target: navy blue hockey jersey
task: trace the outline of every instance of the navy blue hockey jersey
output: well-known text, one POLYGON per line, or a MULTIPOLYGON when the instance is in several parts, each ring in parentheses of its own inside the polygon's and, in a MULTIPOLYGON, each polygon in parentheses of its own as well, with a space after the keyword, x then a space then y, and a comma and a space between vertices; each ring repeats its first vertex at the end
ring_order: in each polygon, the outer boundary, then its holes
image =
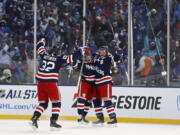
POLYGON ((95 58, 94 65, 95 63, 95 84, 97 85, 101 85, 105 84, 112 83, 112 73, 111 68, 112 64, 114 61, 113 56, 109 54, 110 55, 106 55, 108 56, 101 58, 98 54, 95 58))
MULTIPOLYGON (((85 81, 89 83, 94 83, 95 79, 95 72, 94 71, 95 69, 93 61, 92 63, 83 63, 83 66, 81 78, 82 81, 85 81)), ((82 61, 83 60, 79 61, 78 62, 74 67, 78 69, 79 70, 80 70, 82 65, 82 61)))
POLYGON ((90 83, 94 83, 95 79, 95 75, 94 71, 95 67, 94 69, 94 63, 84 63, 82 73, 82 80, 86 80, 85 81, 90 83))
POLYGON ((36 49, 38 53, 40 56, 39 68, 37 73, 36 75, 36 79, 39 81, 45 81, 43 82, 51 81, 55 81, 57 82, 59 78, 59 70, 62 65, 67 64, 71 64, 73 61, 73 56, 71 55, 69 55, 53 56, 49 54, 48 53, 45 48, 44 45, 45 47, 45 43, 44 41, 40 41, 37 45, 36 49))

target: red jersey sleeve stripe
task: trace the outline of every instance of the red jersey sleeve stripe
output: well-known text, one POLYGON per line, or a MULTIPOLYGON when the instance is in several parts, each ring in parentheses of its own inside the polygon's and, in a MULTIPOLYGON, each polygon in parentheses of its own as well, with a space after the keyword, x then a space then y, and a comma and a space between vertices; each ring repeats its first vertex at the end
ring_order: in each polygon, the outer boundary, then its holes
POLYGON ((73 62, 72 55, 69 55, 68 58, 67 62, 70 64, 73 62))
POLYGON ((38 54, 39 53, 45 50, 44 46, 43 48, 39 48, 38 50, 38 54))

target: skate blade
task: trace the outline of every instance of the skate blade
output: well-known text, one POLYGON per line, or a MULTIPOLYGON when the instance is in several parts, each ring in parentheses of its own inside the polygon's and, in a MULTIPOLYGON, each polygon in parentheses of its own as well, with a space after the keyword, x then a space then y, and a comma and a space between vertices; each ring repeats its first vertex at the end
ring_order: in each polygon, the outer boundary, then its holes
POLYGON ((107 124, 108 127, 118 127, 117 123, 113 123, 115 124, 107 124))
POLYGON ((81 126, 86 126, 90 125, 90 121, 89 123, 83 122, 78 122, 78 125, 81 126))
POLYGON ((60 131, 61 129, 62 128, 50 127, 50 131, 60 131))
POLYGON ((104 123, 97 123, 99 124, 92 123, 92 126, 95 127, 104 127, 105 126, 104 123))
POLYGON ((35 132, 37 130, 37 126, 36 128, 32 123, 33 122, 28 122, 28 123, 35 132))

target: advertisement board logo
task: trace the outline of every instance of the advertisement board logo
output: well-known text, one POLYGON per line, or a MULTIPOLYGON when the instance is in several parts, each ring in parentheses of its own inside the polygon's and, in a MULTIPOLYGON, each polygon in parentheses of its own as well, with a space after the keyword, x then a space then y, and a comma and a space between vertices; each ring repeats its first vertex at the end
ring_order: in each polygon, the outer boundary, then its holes
POLYGON ((76 108, 77 107, 77 103, 78 93, 74 93, 73 100, 72 108, 76 108))
POLYGON ((4 89, 0 89, 0 98, 4 98, 6 94, 6 93, 4 89))
POLYGON ((180 95, 178 95, 177 98, 177 110, 180 111, 180 95))

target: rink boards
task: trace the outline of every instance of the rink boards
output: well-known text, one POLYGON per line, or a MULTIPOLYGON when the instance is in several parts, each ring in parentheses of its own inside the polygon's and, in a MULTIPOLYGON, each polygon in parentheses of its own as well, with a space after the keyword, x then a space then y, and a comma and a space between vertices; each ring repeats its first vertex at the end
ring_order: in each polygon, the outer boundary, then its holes
MULTIPOLYGON (((113 101, 119 122, 132 122, 153 123, 176 124, 180 124, 180 88, 160 88, 154 87, 150 88, 146 87, 113 87, 113 101)), ((29 119, 31 116, 37 104, 37 90, 35 85, 0 85, 0 119, 29 119)), ((60 115, 60 119, 69 120, 77 120, 76 96, 77 88, 73 86, 59 86, 61 94, 62 106, 60 115)), ((43 115, 42 119, 47 119, 51 114, 51 104, 49 104, 49 108, 43 115)), ((88 114, 88 120, 95 120, 95 115, 93 107, 88 114)), ((107 114, 104 108, 105 112, 106 120, 108 119, 107 114)))

